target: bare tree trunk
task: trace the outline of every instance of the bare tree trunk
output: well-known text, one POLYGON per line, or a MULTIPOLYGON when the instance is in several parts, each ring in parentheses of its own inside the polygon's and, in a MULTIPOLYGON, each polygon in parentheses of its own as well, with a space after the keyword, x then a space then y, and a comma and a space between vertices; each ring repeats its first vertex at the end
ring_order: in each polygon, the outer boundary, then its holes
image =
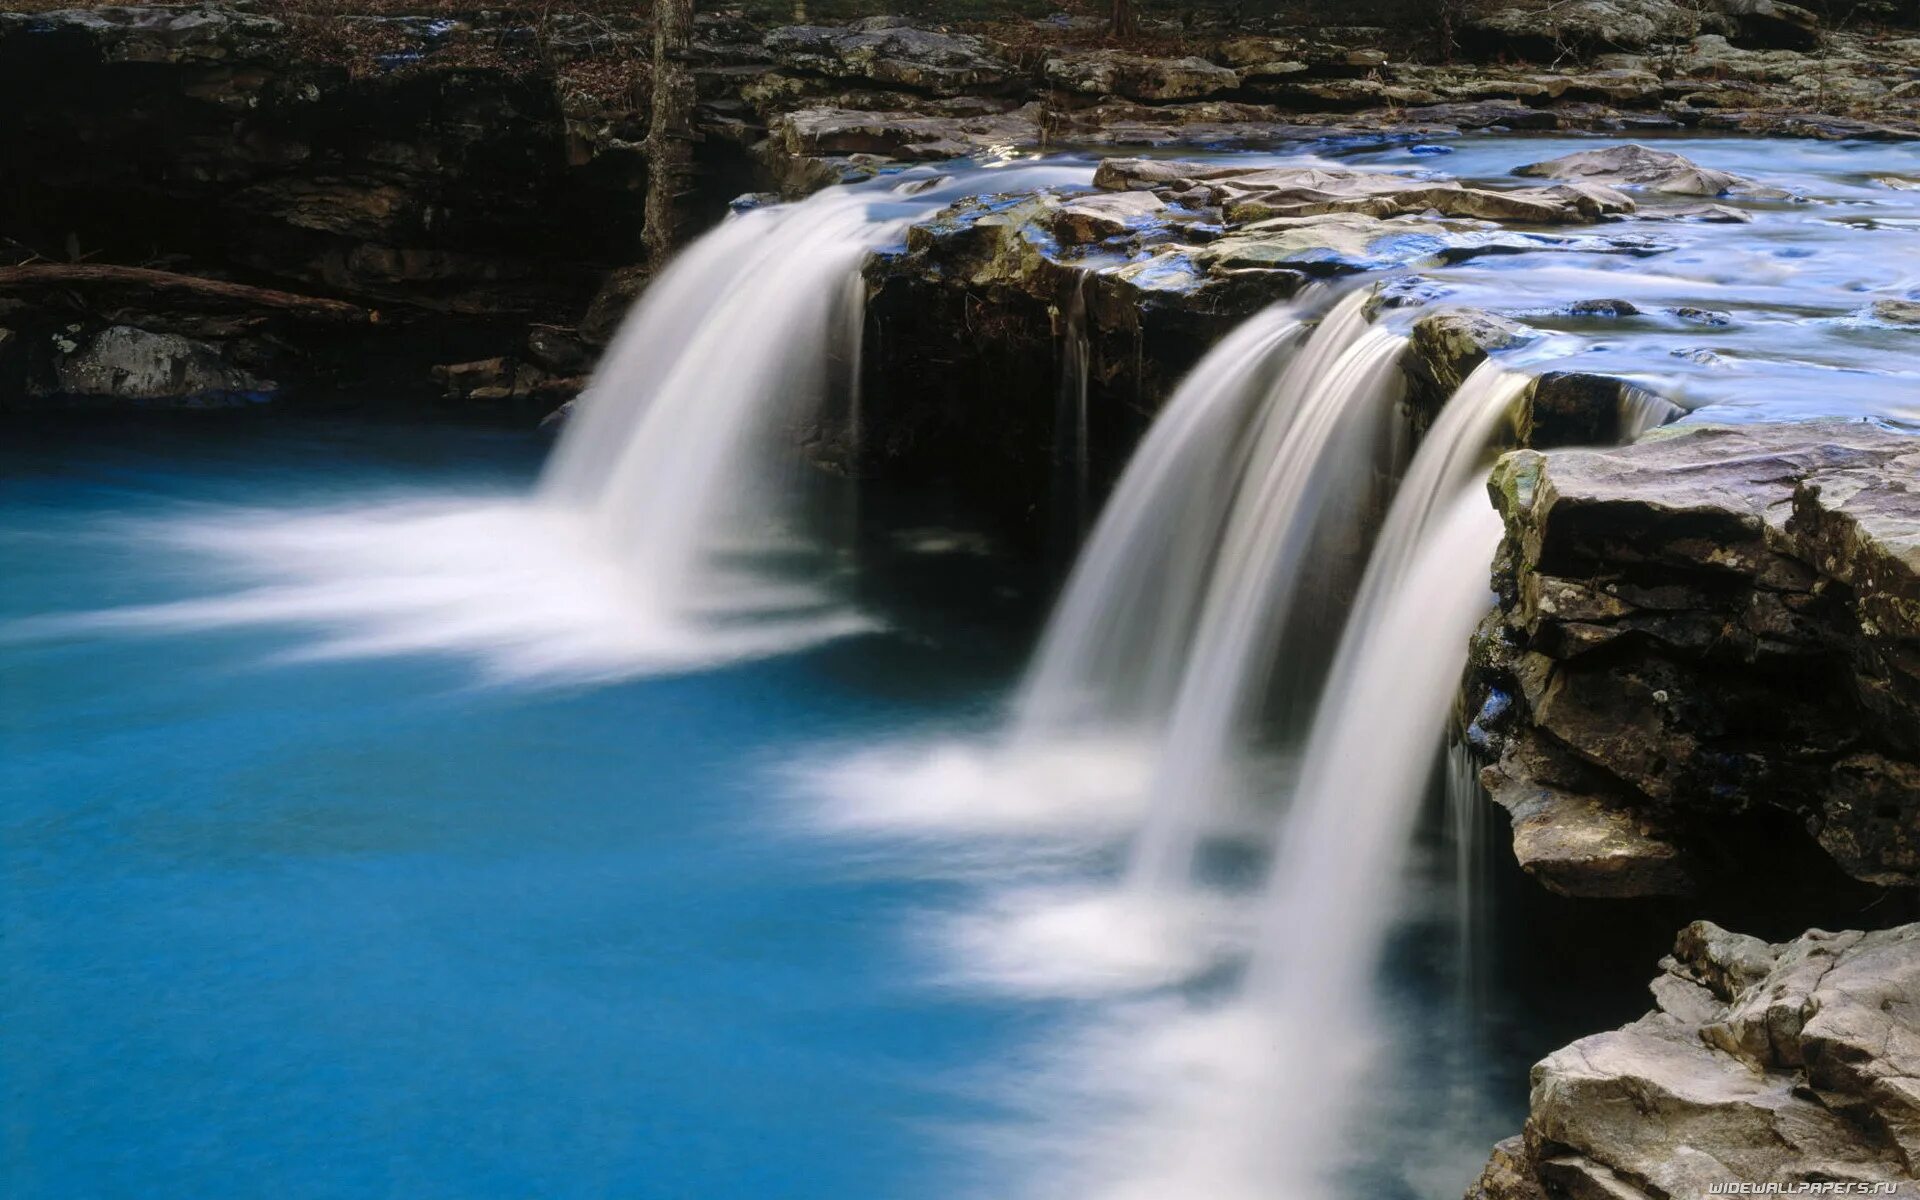
POLYGON ((1136 31, 1136 20, 1134 11, 1133 0, 1112 0, 1108 33, 1111 38, 1131 37, 1136 31))
POLYGON ((656 268, 663 264, 680 242, 682 198, 691 190, 695 88, 688 62, 693 28, 693 0, 654 0, 654 19, 652 108, 647 141, 648 185, 645 203, 643 236, 650 261, 656 268))

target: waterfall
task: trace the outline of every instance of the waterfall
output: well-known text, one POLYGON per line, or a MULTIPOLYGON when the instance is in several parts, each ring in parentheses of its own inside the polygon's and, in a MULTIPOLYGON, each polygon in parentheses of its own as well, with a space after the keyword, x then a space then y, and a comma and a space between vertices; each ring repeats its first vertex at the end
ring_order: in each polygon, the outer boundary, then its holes
POLYGON ((1488 444, 1526 386, 1526 378, 1487 362, 1462 385, 1430 430, 1395 498, 1367 569, 1313 722, 1297 786, 1283 816, 1248 984, 1251 1002, 1267 1009, 1281 1064, 1282 1162, 1321 1165, 1356 1091, 1363 1064, 1353 1056, 1368 1042, 1364 1003, 1397 892, 1396 881, 1465 661, 1469 635, 1489 605, 1488 568, 1501 530, 1480 487, 1488 444))
POLYGON ((1013 741, 1027 746, 1069 733, 1153 725, 1165 717, 1185 661, 1205 586, 1245 452, 1243 437, 1254 405, 1262 400, 1302 325, 1294 308, 1276 305, 1246 320, 1216 346, 1183 380, 1128 463, 1082 551, 1049 621, 1015 704, 1013 741))
POLYGON ((1497 835, 1491 823, 1492 802, 1479 780, 1479 764, 1467 744, 1454 739, 1447 744, 1443 780, 1446 843, 1451 853, 1450 883, 1453 903, 1454 965, 1457 1010, 1463 1026, 1482 1008, 1487 984, 1492 853, 1497 835))
POLYGON ((803 589, 773 588, 742 562, 779 545, 783 472, 778 435, 815 414, 828 398, 843 397, 857 420, 859 265, 869 249, 892 235, 898 222, 871 219, 872 198, 832 189, 799 204, 744 212, 689 247, 650 287, 626 321, 565 431, 541 482, 542 500, 577 514, 629 569, 623 587, 662 624, 700 626, 758 612, 790 617, 818 600, 803 589))
POLYGON ((1262 406, 1245 475, 1239 486, 1178 687, 1143 826, 1135 844, 1129 875, 1136 886, 1164 890, 1184 885, 1197 843, 1234 788, 1228 767, 1252 719, 1260 713, 1285 641, 1294 691, 1310 693, 1319 681, 1313 636, 1286 636, 1318 633, 1330 643, 1339 628, 1315 629, 1305 601, 1316 596, 1338 602, 1346 593, 1339 555, 1362 548, 1378 480, 1394 445, 1401 381, 1397 365, 1406 339, 1388 330, 1368 326, 1363 309, 1369 294, 1357 291, 1334 309, 1287 368, 1262 406))

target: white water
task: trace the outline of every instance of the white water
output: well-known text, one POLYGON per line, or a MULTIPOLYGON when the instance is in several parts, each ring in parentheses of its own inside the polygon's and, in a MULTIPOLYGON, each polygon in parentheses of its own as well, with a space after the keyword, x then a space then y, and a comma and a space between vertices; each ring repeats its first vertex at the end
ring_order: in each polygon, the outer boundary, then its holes
POLYGON ((1262 401, 1302 325, 1294 308, 1277 305, 1245 321, 1208 353, 1180 384, 1131 458, 1081 552, 1016 700, 1014 741, 1029 746, 1072 734, 1134 729, 1164 720, 1188 652, 1207 579, 1246 451, 1244 436, 1253 408, 1262 401))
POLYGON ((1303 1197, 1325 1187, 1326 1148, 1335 1144, 1363 1076, 1370 1031, 1365 1000, 1399 890, 1397 880, 1463 669, 1472 628, 1491 605, 1488 571, 1501 526, 1481 488, 1488 445, 1524 389, 1527 379, 1488 362, 1468 378, 1429 431, 1406 476, 1376 545, 1313 724, 1298 786, 1282 820, 1249 981, 1250 1002, 1268 1009, 1284 1069, 1277 1099, 1288 1118, 1274 1138, 1275 1161, 1295 1166, 1303 1197))
POLYGON ((856 425, 862 256, 900 223, 871 217, 876 195, 833 190, 801 204, 744 213, 689 246, 638 302, 572 416, 535 497, 402 493, 326 508, 200 510, 170 518, 132 520, 116 535, 163 540, 203 561, 214 596, 14 623, 0 637, 43 637, 99 628, 157 632, 236 626, 293 625, 316 633, 300 657, 342 658, 441 653, 471 658, 483 680, 551 684, 690 670, 736 659, 786 652, 872 627, 825 588, 834 560, 808 531, 782 526, 802 506, 789 486, 802 468, 777 443, 827 402, 842 400, 856 425))
MULTIPOLYGON (((1298 782, 1280 819, 1269 885, 1255 906, 1247 972, 1237 994, 1122 993, 1081 1028, 1055 1037, 1007 1099, 1024 1106, 1022 1128, 1001 1145, 1031 1172, 1022 1196, 1141 1200, 1204 1195, 1209 1200, 1317 1200, 1353 1192, 1353 1117, 1363 1102, 1395 1114, 1395 1083, 1372 1073, 1384 1034, 1371 1013, 1374 972, 1401 893, 1402 866, 1465 659, 1468 635, 1490 602, 1487 574, 1500 526, 1481 487, 1489 443, 1527 381, 1489 364, 1470 378, 1441 414, 1410 465, 1377 540, 1311 726, 1298 782)), ((1427 1188, 1452 1186, 1483 1138, 1443 1114, 1422 1114, 1419 1128, 1407 1131, 1400 1177, 1427 1188)), ((1203 888, 1164 892, 1121 889, 1120 898, 1188 907, 1203 888)), ((1216 915, 1201 931, 1234 933, 1232 915, 1216 915)))
MULTIPOLYGON (((1262 709, 1292 620, 1311 616, 1302 609, 1314 597, 1338 603, 1345 595, 1341 555, 1365 546, 1371 502, 1390 463, 1403 380, 1397 365, 1406 340, 1392 331, 1368 326, 1363 310, 1368 294, 1358 291, 1334 309, 1291 363, 1264 404, 1223 542, 1206 585, 1205 602, 1186 661, 1148 803, 1148 817, 1135 843, 1130 871, 1133 885, 1163 891, 1184 886, 1198 841, 1212 822, 1234 807, 1236 753, 1262 709)), ((1315 656, 1306 638, 1295 637, 1288 657, 1302 666, 1315 656)), ((1305 669, 1296 683, 1310 689, 1319 681, 1305 669)))
POLYGON ((867 251, 893 234, 896 223, 870 219, 871 198, 858 193, 830 190, 798 205, 749 211, 699 241, 654 283, 624 325, 587 394, 582 397, 542 480, 541 499, 578 514, 601 540, 634 565, 628 588, 662 625, 695 628, 748 613, 814 604, 819 597, 785 586, 769 586, 765 575, 740 561, 788 548, 792 537, 779 527, 786 459, 776 446, 792 424, 808 419, 833 395, 857 405, 858 270, 867 251))

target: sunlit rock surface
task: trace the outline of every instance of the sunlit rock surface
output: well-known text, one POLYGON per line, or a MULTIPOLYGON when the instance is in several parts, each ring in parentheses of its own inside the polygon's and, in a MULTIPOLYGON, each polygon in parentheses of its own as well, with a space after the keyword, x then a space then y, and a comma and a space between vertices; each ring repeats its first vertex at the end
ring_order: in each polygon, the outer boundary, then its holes
POLYGON ((1787 812, 1847 874, 1876 885, 1920 883, 1920 500, 1911 489, 1920 441, 1872 422, 1823 422, 1724 427, 1676 425, 1624 449, 1512 453, 1502 460, 1490 485, 1508 531, 1496 574, 1501 606, 1476 644, 1479 712, 1471 736, 1494 764, 1486 774, 1494 796, 1514 812, 1520 860, 1552 888, 1580 896, 1679 891, 1690 854, 1737 834, 1760 811, 1787 812), (1591 855, 1570 844, 1544 844, 1530 824, 1544 808, 1590 815, 1591 855))
POLYGON ((1808 933, 1777 946, 1702 921, 1683 929, 1652 988, 1657 1008, 1625 1028, 1580 1039, 1534 1066, 1526 1132, 1498 1146, 1468 1200, 1545 1200, 1549 1197, 1603 1197, 1630 1200, 1707 1196, 1716 1184, 1910 1184, 1920 1177, 1920 924, 1873 932, 1808 933))

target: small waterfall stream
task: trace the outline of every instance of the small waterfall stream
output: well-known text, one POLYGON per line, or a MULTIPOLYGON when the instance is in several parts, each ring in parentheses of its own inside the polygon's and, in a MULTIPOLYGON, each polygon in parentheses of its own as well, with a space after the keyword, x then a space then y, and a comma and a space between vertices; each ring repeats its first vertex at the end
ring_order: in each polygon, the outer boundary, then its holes
POLYGON ((1204 596, 1204 590, 1246 453, 1243 434, 1302 329, 1302 317, 1292 306, 1277 306, 1246 320, 1211 351, 1181 383, 1131 458, 1075 564, 1015 702, 1014 741, 1026 745, 1071 733, 1151 726, 1163 721, 1174 696, 1204 596))
POLYGON ((754 611, 804 610, 819 599, 803 589, 775 588, 739 562, 779 545, 782 479, 774 436, 834 395, 857 407, 860 263, 869 249, 893 235, 898 223, 871 218, 872 198, 857 192, 830 189, 801 204, 745 212, 694 244, 653 284, 628 318, 551 458, 540 492, 546 502, 578 512, 635 568, 627 584, 637 601, 665 625, 732 620, 754 611))
MULTIPOLYGON (((1397 363, 1406 341, 1394 332, 1369 326, 1363 311, 1368 292, 1349 295, 1328 315, 1265 401, 1219 555, 1206 585, 1206 598, 1186 660, 1150 797, 1146 823, 1136 841, 1129 873, 1136 887, 1165 889, 1183 886, 1198 839, 1236 791, 1230 771, 1235 749, 1268 691, 1290 623, 1314 592, 1343 593, 1334 546, 1350 552, 1365 544, 1369 499, 1392 443, 1401 383, 1397 363)), ((1309 668, 1288 682, 1309 689, 1317 682, 1309 668)), ((1312 661, 1311 647, 1295 645, 1294 666, 1312 661)))
POLYGON ((1367 1042, 1365 999, 1398 891, 1397 878, 1466 658, 1469 634, 1491 602, 1487 575, 1501 526, 1481 490, 1482 472, 1493 436, 1526 386, 1528 378, 1487 362, 1464 383, 1429 431, 1398 492, 1372 556, 1315 717, 1297 786, 1282 818, 1248 984, 1251 1001, 1270 1009, 1288 1080, 1296 1081, 1285 1135, 1295 1145, 1285 1160, 1311 1164, 1337 1134, 1361 1065, 1345 1057, 1367 1042))

